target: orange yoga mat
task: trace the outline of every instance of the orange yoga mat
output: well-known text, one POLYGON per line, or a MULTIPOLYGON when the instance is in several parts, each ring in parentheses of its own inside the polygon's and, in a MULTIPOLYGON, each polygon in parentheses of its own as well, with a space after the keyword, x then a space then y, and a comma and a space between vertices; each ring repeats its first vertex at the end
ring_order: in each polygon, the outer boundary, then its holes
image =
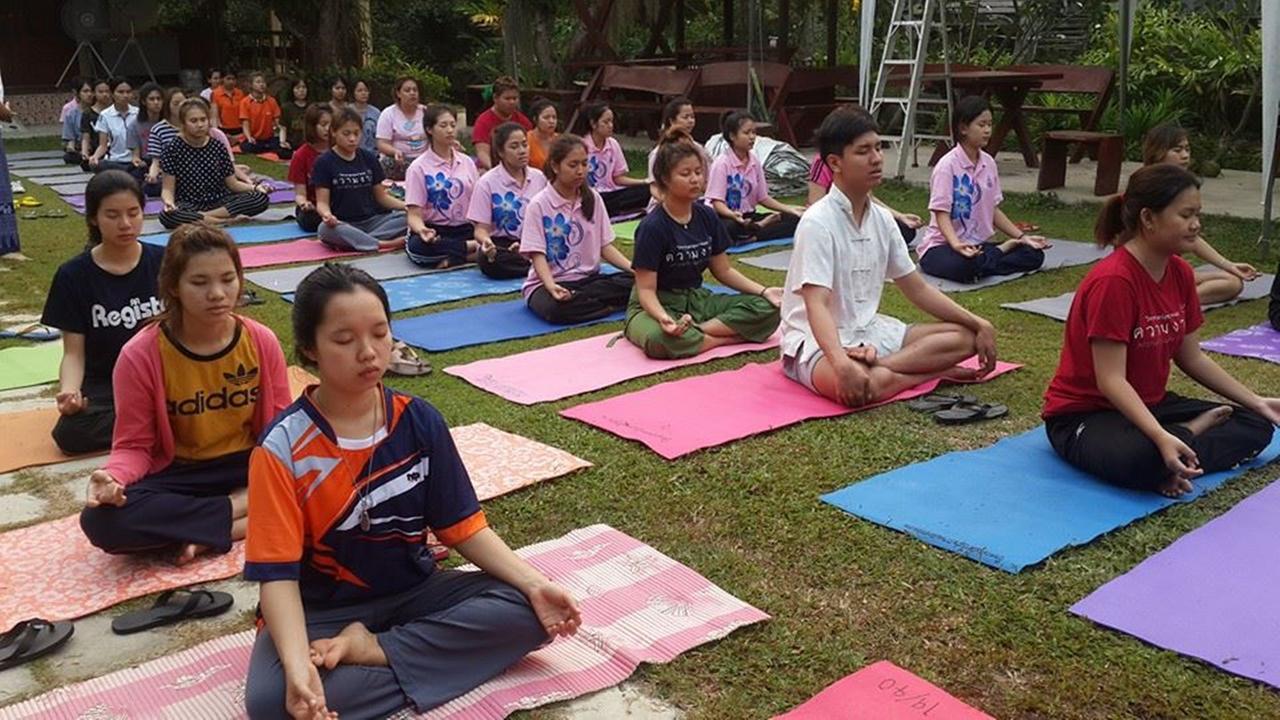
MULTIPOLYGON (((51 432, 58 419, 58 413, 50 398, 51 407, 0 414, 0 437, 4 437, 4 443, 0 443, 0 474, 24 468, 57 463, 77 457, 64 454, 52 441, 51 432)), ((296 398, 307 385, 318 381, 315 377, 300 367, 290 366, 288 371, 292 394, 296 398)))

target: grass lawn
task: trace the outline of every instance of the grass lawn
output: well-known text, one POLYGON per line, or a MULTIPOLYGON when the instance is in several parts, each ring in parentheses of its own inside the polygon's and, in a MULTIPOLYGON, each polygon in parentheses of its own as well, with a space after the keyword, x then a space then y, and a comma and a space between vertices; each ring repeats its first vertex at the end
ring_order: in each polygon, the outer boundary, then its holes
MULTIPOLYGON (((455 425, 481 421, 567 450, 596 463, 589 471, 527 489, 486 504, 490 520, 512 546, 526 545, 593 523, 609 523, 697 570, 730 592, 770 613, 774 619, 693 651, 666 666, 645 666, 637 676, 652 692, 703 719, 765 718, 798 704, 826 685, 874 660, 891 659, 998 718, 1280 718, 1280 693, 1076 618, 1066 611, 1072 603, 1269 483, 1276 470, 1255 471, 1196 503, 1178 506, 1016 575, 1005 574, 840 512, 819 502, 818 495, 883 471, 957 450, 980 447, 1037 425, 1041 396, 1057 362, 1063 325, 1052 320, 1001 309, 999 303, 1059 294, 1075 287, 1087 269, 1073 267, 954 297, 996 324, 1002 356, 1027 367, 976 389, 985 400, 1007 403, 1011 411, 1005 419, 958 429, 945 429, 899 405, 837 419, 817 420, 668 463, 641 446, 557 416, 558 409, 639 389, 654 383, 770 359, 768 353, 724 359, 554 403, 523 408, 441 373, 445 366, 532 349, 619 328, 618 324, 431 355, 436 372, 420 379, 391 378, 390 385, 426 397, 455 425)), ((68 219, 21 220, 23 252, 33 260, 0 274, 0 294, 6 312, 39 310, 56 266, 84 246, 83 219, 73 212, 68 219)), ((1035 220, 1050 237, 1088 240, 1097 208, 1061 206, 1034 196, 1010 195, 1003 208, 1014 220, 1035 220)), ((1226 256, 1271 268, 1254 246, 1258 223, 1210 216, 1204 233, 1226 256)), ((1263 320, 1266 305, 1259 301, 1210 312, 1203 333, 1211 336, 1263 320)), ((1235 375, 1263 392, 1280 392, 1280 367, 1258 361, 1218 358, 1235 375)), ((269 292, 267 303, 246 312, 273 327, 291 356, 290 306, 269 292)), ((879 195, 898 208, 924 213, 926 190, 886 186, 879 195)), ((883 310, 911 321, 924 319, 890 287, 883 310)), ((783 275, 739 266, 757 280, 777 284, 783 275)), ((59 204, 52 191, 27 185, 47 205, 59 204)), ((1174 371, 1177 390, 1194 392, 1188 380, 1174 371)), ((10 142, 9 151, 38 147, 33 143, 10 142)), ((280 177, 283 166, 259 164, 280 177)), ((468 303, 431 307, 434 312, 468 303)))

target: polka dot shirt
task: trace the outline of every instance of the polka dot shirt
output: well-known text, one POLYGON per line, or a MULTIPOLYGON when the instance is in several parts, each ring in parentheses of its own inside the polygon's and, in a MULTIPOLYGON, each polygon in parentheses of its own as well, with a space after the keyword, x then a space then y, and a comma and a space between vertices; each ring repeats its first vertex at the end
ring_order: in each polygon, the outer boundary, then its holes
POLYGON ((179 135, 165 148, 160 160, 161 171, 175 177, 175 202, 203 206, 217 201, 229 194, 225 179, 234 174, 234 166, 225 148, 211 137, 203 147, 193 147, 179 135))

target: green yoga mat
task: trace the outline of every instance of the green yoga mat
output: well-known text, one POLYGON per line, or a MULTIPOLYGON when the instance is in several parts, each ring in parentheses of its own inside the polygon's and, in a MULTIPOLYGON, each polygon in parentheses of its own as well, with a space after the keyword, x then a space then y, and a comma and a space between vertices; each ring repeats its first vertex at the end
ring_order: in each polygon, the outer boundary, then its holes
MULTIPOLYGON (((613 224, 613 228, 616 239, 626 241, 634 242, 636 229, 639 225, 641 218, 613 224)), ((772 211, 762 206, 757 206, 756 211, 762 213, 771 213, 772 211)))
POLYGON ((0 349, 0 391, 36 385, 55 381, 58 377, 59 367, 63 351, 61 342, 19 346, 0 349))

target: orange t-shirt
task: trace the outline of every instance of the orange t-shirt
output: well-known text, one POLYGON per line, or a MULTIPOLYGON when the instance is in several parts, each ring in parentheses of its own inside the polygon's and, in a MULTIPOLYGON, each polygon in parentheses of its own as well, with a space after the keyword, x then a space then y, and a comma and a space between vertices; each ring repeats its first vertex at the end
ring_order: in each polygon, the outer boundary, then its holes
POLYGON ((253 140, 260 141, 270 139, 273 135, 282 112, 275 98, 265 94, 262 100, 255 99, 251 94, 242 99, 239 105, 239 116, 241 122, 248 120, 250 128, 249 133, 253 140))
POLYGON ((175 459, 188 462, 213 459, 252 448, 257 443, 253 430, 255 408, 260 394, 261 377, 259 360, 252 337, 238 323, 235 336, 228 347, 216 354, 205 356, 194 354, 179 343, 162 327, 158 344, 163 373, 167 412, 175 443, 175 459))
POLYGON ((211 92, 211 103, 217 107, 218 113, 218 124, 220 128, 227 129, 234 128, 238 133, 240 130, 240 103, 245 97, 245 93, 237 87, 232 93, 228 94, 224 88, 220 86, 211 92))
MULTIPOLYGON (((547 157, 549 148, 541 144, 535 132, 528 132, 527 137, 529 146, 530 160, 530 166, 543 172, 547 157)), ((558 135, 552 137, 554 142, 554 140, 558 135)))

